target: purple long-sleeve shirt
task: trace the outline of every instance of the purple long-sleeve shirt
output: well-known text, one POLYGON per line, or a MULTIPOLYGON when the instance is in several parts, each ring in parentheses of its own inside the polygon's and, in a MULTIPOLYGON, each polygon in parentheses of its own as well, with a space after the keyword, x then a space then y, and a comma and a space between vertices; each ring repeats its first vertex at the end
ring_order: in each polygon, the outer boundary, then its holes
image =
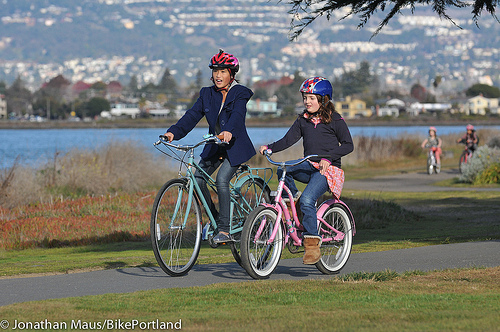
POLYGON ((304 156, 311 155, 319 155, 324 156, 323 159, 328 159, 332 165, 341 168, 341 158, 353 151, 353 143, 351 135, 347 125, 339 113, 332 113, 332 120, 329 124, 321 123, 316 125, 302 115, 298 117, 283 138, 273 143, 267 145, 274 152, 278 152, 286 149, 294 144, 303 137, 304 156))

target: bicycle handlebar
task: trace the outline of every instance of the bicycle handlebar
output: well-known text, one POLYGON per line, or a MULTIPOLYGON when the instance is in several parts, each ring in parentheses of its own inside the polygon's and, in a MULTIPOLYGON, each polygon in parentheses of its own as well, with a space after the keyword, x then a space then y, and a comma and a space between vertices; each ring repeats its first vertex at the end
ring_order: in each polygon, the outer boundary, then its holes
POLYGON ((205 135, 203 140, 193 145, 186 145, 174 144, 168 141, 167 137, 164 135, 159 135, 159 140, 152 145, 156 146, 162 144, 171 147, 178 150, 184 151, 188 151, 197 147, 204 144, 210 143, 214 143, 218 145, 228 144, 230 143, 222 141, 223 137, 223 135, 219 135, 215 136, 210 134, 206 134, 208 135, 205 135))
POLYGON ((309 155, 297 161, 288 161, 278 162, 271 159, 270 157, 272 154, 272 150, 268 149, 264 151, 264 154, 269 162, 274 165, 285 167, 290 166, 294 166, 300 164, 305 161, 314 158, 330 158, 330 156, 324 155, 309 155))

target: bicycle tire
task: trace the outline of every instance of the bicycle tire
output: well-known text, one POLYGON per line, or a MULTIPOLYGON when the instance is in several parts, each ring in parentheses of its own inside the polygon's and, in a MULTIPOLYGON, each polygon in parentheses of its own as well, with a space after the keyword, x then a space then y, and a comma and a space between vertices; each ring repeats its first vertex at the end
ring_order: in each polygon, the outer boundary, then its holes
MULTIPOLYGON (((323 219, 332 227, 344 234, 343 239, 337 241, 333 239, 331 241, 322 243, 320 248, 321 252, 321 260, 315 266, 324 274, 336 274, 343 268, 349 259, 352 247, 353 225, 350 215, 341 204, 336 203, 327 209, 323 215, 323 219)), ((336 233, 330 231, 329 228, 320 221, 319 231, 319 235, 323 237, 335 237, 336 233)))
POLYGON ((187 181, 182 179, 174 179, 164 184, 157 194, 153 206, 150 227, 152 245, 154 254, 157 261, 162 270, 171 276, 182 276, 188 273, 196 262, 200 250, 202 229, 201 210, 195 195, 193 195, 189 211, 186 210, 188 201, 189 191, 187 181))
POLYGON ((465 151, 463 151, 460 157, 459 162, 459 173, 461 173, 463 172, 463 168, 464 166, 467 162, 467 152, 465 151))
POLYGON ((428 157, 427 162, 427 173, 430 175, 432 175, 434 170, 434 168, 431 157, 428 157))
MULTIPOLYGON (((243 226, 250 212, 254 209, 261 203, 270 203, 270 189, 265 184, 263 179, 259 178, 250 178, 243 183, 238 189, 238 193, 237 197, 238 205, 233 207, 233 220, 231 221, 236 229, 243 226)), ((230 246, 232 254, 236 262, 241 266, 241 231, 232 234, 234 241, 230 242, 230 246)))
POLYGON ((255 279, 264 279, 270 276, 277 266, 280 259, 284 241, 283 230, 281 220, 277 220, 277 212, 274 208, 262 206, 259 206, 251 212, 243 228, 241 240, 241 252, 242 266, 251 277, 255 279), (274 241, 271 243, 267 243, 277 222, 278 228, 274 241))

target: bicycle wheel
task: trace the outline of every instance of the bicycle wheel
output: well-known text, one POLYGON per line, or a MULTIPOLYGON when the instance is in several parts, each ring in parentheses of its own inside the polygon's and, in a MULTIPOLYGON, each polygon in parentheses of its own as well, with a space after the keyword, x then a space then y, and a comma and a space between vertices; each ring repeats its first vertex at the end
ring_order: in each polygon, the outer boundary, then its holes
POLYGON ((283 246, 283 233, 281 221, 277 219, 277 212, 272 208, 259 206, 251 212, 243 228, 241 239, 241 250, 242 266, 252 278, 257 279, 267 278, 275 269, 280 259, 283 246), (278 230, 273 241, 269 243, 273 230, 277 223, 278 230))
POLYGON ((320 222, 319 233, 323 238, 329 238, 332 240, 322 243, 320 248, 322 257, 318 263, 315 264, 318 270, 325 274, 332 274, 337 273, 344 267, 348 260, 351 252, 352 244, 352 224, 350 218, 350 214, 346 212, 342 205, 338 204, 334 204, 324 213, 323 218, 328 225, 328 226, 320 222), (328 227, 332 227, 345 235, 343 238, 339 240, 334 239, 337 234, 328 227))
POLYGON ((432 175, 434 170, 434 166, 432 160, 432 158, 430 157, 428 157, 427 162, 427 173, 430 175, 432 175))
POLYGON ((233 242, 230 242, 230 246, 232 254, 236 262, 241 266, 241 230, 246 219, 251 211, 263 202, 270 203, 270 193, 269 188, 265 185, 263 180, 259 178, 255 179, 247 179, 238 189, 237 200, 238 204, 233 206, 232 229, 236 232, 232 232, 233 242))
POLYGON ((464 165, 467 163, 467 152, 465 151, 463 151, 460 157, 459 162, 459 172, 462 173, 464 165))
POLYGON ((201 215, 201 210, 197 200, 193 194, 190 207, 188 207, 189 193, 189 189, 186 181, 181 179, 175 179, 168 182, 162 187, 158 193, 153 206, 150 228, 153 250, 157 261, 162 270, 172 276, 181 276, 187 274, 196 261, 200 250, 202 228, 201 215))

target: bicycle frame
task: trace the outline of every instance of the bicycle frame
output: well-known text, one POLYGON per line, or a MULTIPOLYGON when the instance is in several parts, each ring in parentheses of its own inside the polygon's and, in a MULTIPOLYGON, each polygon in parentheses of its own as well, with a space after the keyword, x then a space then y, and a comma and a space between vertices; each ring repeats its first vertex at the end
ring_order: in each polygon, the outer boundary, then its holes
MULTIPOLYGON (((291 237, 294 246, 302 246, 302 238, 298 236, 298 230, 301 231, 301 224, 298 218, 297 212, 294 200, 290 198, 290 207, 292 212, 291 216, 287 206, 282 197, 283 190, 287 193, 289 198, 294 196, 285 184, 286 167, 285 163, 281 163, 283 173, 279 181, 274 204, 261 203, 261 205, 275 209, 277 212, 277 219, 281 221, 285 227, 286 231, 285 238, 283 242, 284 247, 291 237), (295 223, 295 227, 292 221, 292 217, 295 223)), ((356 234, 356 230, 352 213, 346 204, 337 198, 333 198, 323 202, 317 212, 317 217, 318 229, 320 222, 335 234, 335 237, 322 238, 322 242, 327 242, 333 239, 338 241, 344 238, 345 234, 331 227, 322 217, 324 213, 332 204, 339 203, 346 209, 350 215, 352 222, 351 226, 354 235, 356 234)), ((271 244, 275 239, 279 227, 277 222, 267 243, 267 244, 271 244)), ((261 232, 265 225, 263 222, 257 233, 255 239, 259 238, 261 232)), ((301 161, 302 162, 316 156, 308 156, 301 161)), ((271 161, 269 157, 266 155, 270 163, 277 164, 271 161)))
MULTIPOLYGON (((191 185, 188 186, 189 190, 188 194, 187 211, 191 206, 193 198, 195 195, 203 207, 209 219, 212 226, 212 231, 209 231, 209 235, 217 226, 215 219, 195 177, 195 171, 199 172, 207 184, 209 188, 217 194, 216 183, 214 179, 207 173, 195 162, 194 153, 195 148, 201 144, 186 147, 181 150, 189 153, 187 160, 178 158, 186 167, 186 171, 183 175, 181 169, 179 171, 179 178, 184 179, 191 185)), ((254 168, 244 165, 245 170, 241 170, 241 166, 238 170, 234 181, 229 183, 231 195, 230 196, 230 234, 240 233, 243 227, 242 222, 235 226, 233 225, 234 215, 235 212, 239 213, 238 219, 244 219, 243 212, 249 213, 252 208, 247 201, 243 201, 244 206, 237 202, 237 197, 234 195, 245 181, 249 179, 263 179, 265 187, 273 175, 271 168, 254 168), (258 174, 261 169, 265 172, 270 172, 269 179, 264 173, 264 178, 260 177, 258 174), (246 210, 233 209, 236 204, 242 209, 246 210), (253 174, 254 170, 258 175, 253 174)), ((160 140, 155 143, 155 147, 161 143, 179 150, 180 147, 160 140)), ((179 195, 174 212, 174 216, 176 215, 179 207, 179 202, 182 196, 179 195)), ((264 192, 262 191, 257 199, 261 201, 264 192)), ((185 227, 188 216, 186 215, 182 226, 185 227)), ((204 140, 207 142, 211 137, 208 137, 204 140)), ((162 153, 166 153, 159 149, 162 153)))
POLYGON ((435 151, 431 148, 430 147, 428 154, 428 159, 429 157, 432 161, 432 165, 433 165, 437 162, 434 161, 436 160, 435 155, 435 151))

